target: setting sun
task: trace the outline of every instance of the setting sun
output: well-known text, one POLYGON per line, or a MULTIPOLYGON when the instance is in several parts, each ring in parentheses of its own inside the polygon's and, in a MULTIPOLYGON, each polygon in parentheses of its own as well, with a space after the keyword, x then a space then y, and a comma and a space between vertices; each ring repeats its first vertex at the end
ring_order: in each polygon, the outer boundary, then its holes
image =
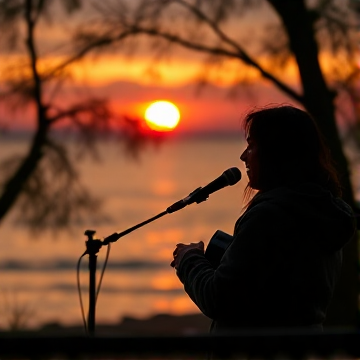
POLYGON ((180 118, 180 113, 178 108, 172 103, 168 101, 165 101, 155 101, 146 109, 145 114, 145 119, 147 124, 152 130, 161 131, 170 131, 174 129, 178 125, 180 118))

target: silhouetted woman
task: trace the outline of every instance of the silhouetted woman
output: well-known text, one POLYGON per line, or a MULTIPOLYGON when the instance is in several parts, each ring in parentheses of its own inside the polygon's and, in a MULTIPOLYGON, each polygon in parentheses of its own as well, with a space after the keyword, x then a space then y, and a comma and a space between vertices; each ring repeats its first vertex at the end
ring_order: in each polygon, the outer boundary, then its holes
POLYGON ((248 146, 239 158, 246 164, 249 182, 246 192, 252 189, 258 191, 250 201, 244 213, 236 222, 232 242, 226 250, 217 268, 213 267, 204 254, 204 243, 178 244, 174 252, 173 266, 186 292, 204 314, 213 320, 212 332, 218 332, 227 330, 296 327, 321 329, 341 268, 341 250, 354 234, 355 224, 352 210, 341 198, 341 189, 336 172, 333 168, 329 152, 325 146, 315 123, 308 113, 291 106, 279 106, 251 112, 244 120, 244 128, 248 146))

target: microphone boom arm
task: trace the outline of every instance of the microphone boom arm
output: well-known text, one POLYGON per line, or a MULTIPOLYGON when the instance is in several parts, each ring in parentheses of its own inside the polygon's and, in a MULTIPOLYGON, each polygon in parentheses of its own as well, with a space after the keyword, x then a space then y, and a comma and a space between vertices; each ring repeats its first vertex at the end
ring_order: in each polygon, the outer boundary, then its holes
POLYGON ((111 242, 115 242, 120 238, 137 229, 165 215, 165 214, 172 213, 181 209, 195 202, 198 204, 208 199, 210 194, 221 189, 226 186, 233 185, 238 182, 241 178, 241 173, 239 169, 234 167, 227 170, 220 176, 216 179, 204 187, 200 187, 196 189, 183 199, 180 200, 168 207, 165 211, 120 233, 115 233, 105 238, 102 243, 103 245, 107 245, 111 242))
POLYGON ((141 227, 169 213, 172 213, 179 210, 192 203, 195 202, 198 204, 208 199, 209 195, 206 196, 202 195, 198 198, 196 200, 192 200, 201 189, 202 191, 202 187, 199 187, 192 192, 185 198, 175 203, 169 207, 164 211, 153 217, 134 226, 120 233, 114 233, 107 237, 103 240, 102 245, 107 245, 111 242, 115 242, 120 238, 141 227))
POLYGON ((114 233, 103 240, 103 245, 107 245, 111 242, 115 242, 116 241, 120 238, 137 229, 161 217, 168 213, 167 211, 163 211, 163 212, 151 218, 132 227, 120 233, 114 233))

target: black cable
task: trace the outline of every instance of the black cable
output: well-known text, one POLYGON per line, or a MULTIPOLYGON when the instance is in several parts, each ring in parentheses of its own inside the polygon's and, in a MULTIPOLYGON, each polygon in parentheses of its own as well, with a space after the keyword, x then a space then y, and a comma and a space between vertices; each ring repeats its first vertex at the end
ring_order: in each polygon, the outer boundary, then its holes
POLYGON ((80 257, 77 264, 77 285, 79 298, 82 316, 83 321, 86 335, 89 335, 88 330, 88 328, 85 315, 84 308, 82 300, 80 282, 80 269, 81 259, 85 256, 87 252, 85 251, 80 257))
POLYGON ((110 250, 110 244, 109 242, 106 255, 103 267, 99 281, 99 283, 96 294, 96 303, 100 290, 102 281, 107 264, 109 258, 110 250))

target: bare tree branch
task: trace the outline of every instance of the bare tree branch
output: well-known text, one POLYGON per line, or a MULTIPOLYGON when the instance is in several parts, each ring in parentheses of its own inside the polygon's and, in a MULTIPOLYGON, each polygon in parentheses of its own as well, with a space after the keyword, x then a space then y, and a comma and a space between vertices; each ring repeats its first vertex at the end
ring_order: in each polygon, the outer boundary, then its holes
MULTIPOLYGON (((36 23, 32 16, 33 10, 33 4, 32 0, 26 0, 25 7, 25 15, 27 27, 27 37, 26 41, 28 48, 30 56, 31 64, 32 75, 34 80, 34 86, 35 98, 37 103, 39 115, 41 112, 42 105, 41 92, 41 80, 37 68, 37 56, 34 41, 34 28, 36 23)), ((43 120, 43 115, 39 116, 39 121, 43 120)))
POLYGON ((65 110, 57 109, 52 105, 52 110, 56 110, 56 114, 48 117, 49 123, 54 123, 64 119, 65 118, 73 118, 79 115, 84 114, 94 114, 98 118, 104 119, 105 122, 111 115, 111 114, 108 108, 105 100, 95 99, 88 99, 81 103, 73 105, 69 108, 65 110))
POLYGON ((90 52, 96 49, 119 42, 123 40, 131 35, 135 35, 133 31, 125 31, 114 37, 104 35, 100 37, 95 40, 92 34, 82 34, 81 38, 76 39, 78 40, 82 40, 82 44, 85 43, 87 44, 81 48, 81 50, 74 55, 67 59, 59 65, 50 71, 49 71, 44 74, 44 79, 46 79, 57 75, 61 71, 65 68, 72 64, 81 59, 90 52))
POLYGON ((147 35, 165 39, 166 40, 178 44, 182 46, 199 52, 210 53, 214 55, 227 57, 232 58, 236 58, 242 61, 246 64, 258 70, 264 79, 270 80, 274 84, 281 90, 297 101, 303 104, 303 96, 299 94, 289 87, 284 83, 273 75, 267 71, 257 62, 248 55, 245 51, 240 49, 239 52, 233 52, 223 48, 217 47, 212 47, 201 44, 195 43, 189 40, 183 38, 179 36, 168 33, 163 32, 153 28, 145 28, 139 27, 135 25, 134 27, 135 31, 134 34, 138 33, 147 34, 147 35))
MULTIPOLYGON (((224 33, 217 22, 212 20, 197 6, 183 0, 174 0, 170 3, 176 3, 186 9, 209 27, 224 46, 212 46, 197 42, 193 39, 189 39, 172 33, 155 26, 142 26, 141 21, 150 19, 144 15, 149 15, 141 5, 139 11, 135 13, 134 18, 129 20, 123 12, 118 12, 118 23, 113 25, 113 19, 109 26, 108 20, 102 25, 109 30, 101 32, 100 27, 96 31, 79 33, 78 38, 87 40, 87 45, 80 50, 72 59, 75 59, 83 54, 104 46, 113 46, 120 42, 126 38, 134 38, 142 34, 155 38, 161 38, 165 40, 169 43, 177 44, 183 47, 202 53, 212 54, 216 56, 232 58, 240 60, 247 65, 259 71, 260 75, 274 84, 281 90, 300 103, 304 101, 303 96, 290 87, 268 71, 246 52, 239 44, 224 33), (119 33, 114 36, 117 31, 119 33)), ((166 1, 163 3, 160 1, 149 4, 145 1, 145 8, 157 5, 168 6, 170 2, 166 1)), ((159 16, 159 12, 154 12, 153 17, 153 22, 159 16)), ((105 15, 107 14, 102 8, 98 9, 105 15)), ((61 67, 66 66, 65 62, 61 67)))

